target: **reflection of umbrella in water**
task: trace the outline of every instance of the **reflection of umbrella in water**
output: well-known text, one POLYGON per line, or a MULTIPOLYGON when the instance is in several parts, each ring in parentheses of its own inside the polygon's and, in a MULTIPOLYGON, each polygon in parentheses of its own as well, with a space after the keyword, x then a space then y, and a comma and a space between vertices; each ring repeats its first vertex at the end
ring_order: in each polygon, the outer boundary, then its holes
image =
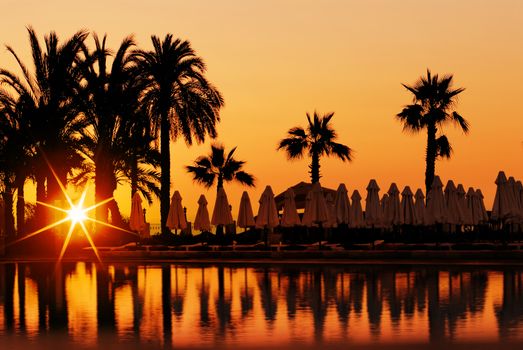
POLYGON ((201 284, 199 292, 200 308, 200 325, 203 327, 207 327, 210 325, 209 308, 209 287, 207 283, 206 285, 205 278, 205 268, 202 267, 201 272, 201 284))
POLYGON ((175 266, 175 288, 174 295, 172 298, 172 307, 173 311, 176 316, 176 317, 180 318, 183 316, 184 300, 184 296, 186 291, 187 285, 187 269, 185 266, 185 280, 184 287, 183 289, 179 288, 178 275, 178 266, 175 266))
POLYGON ((194 222, 194 228, 195 230, 204 231, 210 231, 211 227, 210 222, 207 206, 208 203, 204 195, 202 194, 199 199, 198 202, 198 207, 196 215, 194 222))
POLYGON ((255 224, 252 207, 248 193, 245 191, 243 191, 239 206, 239 210, 237 224, 241 228, 247 229, 246 228, 255 226, 255 224))
POLYGON ((143 230, 145 226, 145 222, 144 217, 142 206, 142 200, 138 192, 134 192, 132 199, 131 208, 131 212, 129 222, 130 230, 139 232, 143 230))
POLYGON ((261 304, 264 311, 265 316, 265 320, 271 322, 276 320, 277 310, 277 303, 274 298, 272 292, 272 285, 271 276, 268 268, 264 268, 262 277, 258 279, 259 287, 261 295, 261 304))
POLYGON ((182 230, 186 228, 187 224, 185 216, 185 211, 184 213, 182 202, 182 198, 179 192, 175 191, 172 197, 166 224, 167 227, 172 230, 172 229, 176 230, 178 229, 182 230))
POLYGON ((241 308, 242 318, 246 317, 252 309, 253 307, 253 297, 252 288, 249 288, 248 284, 247 269, 246 267, 244 270, 244 287, 242 288, 242 292, 240 297, 241 303, 241 308))

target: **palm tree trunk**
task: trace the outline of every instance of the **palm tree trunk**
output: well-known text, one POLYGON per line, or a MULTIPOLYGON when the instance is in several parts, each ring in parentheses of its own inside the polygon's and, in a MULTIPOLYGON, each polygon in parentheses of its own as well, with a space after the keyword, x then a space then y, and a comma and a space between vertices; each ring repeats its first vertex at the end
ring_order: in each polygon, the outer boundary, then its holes
POLYGON ((168 233, 170 232, 166 225, 170 203, 170 147, 170 125, 168 117, 168 113, 164 111, 161 116, 160 145, 161 158, 160 162, 161 170, 161 191, 160 195, 161 225, 161 229, 162 233, 168 233))
POLYGON ((5 224, 4 231, 6 236, 8 240, 14 237, 15 228, 14 227, 13 203, 13 193, 12 186, 10 182, 5 182, 5 192, 3 193, 4 205, 4 216, 5 224))
POLYGON ((17 182, 17 205, 16 207, 17 215, 16 219, 17 223, 17 235, 19 236, 23 235, 24 231, 25 219, 25 195, 24 191, 25 177, 19 176, 21 177, 17 182))
MULTIPOLYGON (((95 202, 98 203, 110 197, 109 183, 107 168, 103 159, 104 158, 98 158, 95 163, 95 202)), ((96 211, 96 219, 103 222, 107 222, 108 218, 108 204, 97 206, 96 211)))
POLYGON ((312 153, 312 158, 311 163, 309 167, 310 168, 311 182, 315 183, 319 182, 320 176, 320 166, 319 155, 316 151, 312 153))
POLYGON ((36 219, 39 225, 43 224, 46 213, 46 208, 42 205, 38 202, 46 202, 46 187, 45 183, 46 177, 46 170, 41 163, 37 168, 35 176, 36 182, 36 208, 35 213, 36 219))
POLYGON ((436 153, 437 149, 436 148, 436 135, 437 129, 435 125, 429 125, 427 131, 426 161, 425 183, 426 189, 426 194, 428 194, 435 176, 435 163, 437 154, 436 153))

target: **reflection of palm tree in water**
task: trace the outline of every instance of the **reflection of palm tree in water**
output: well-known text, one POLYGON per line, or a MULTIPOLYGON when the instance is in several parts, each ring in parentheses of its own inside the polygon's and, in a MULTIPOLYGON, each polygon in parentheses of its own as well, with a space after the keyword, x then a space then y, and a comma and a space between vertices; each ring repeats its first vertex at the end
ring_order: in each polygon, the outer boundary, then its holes
POLYGON ((4 318, 5 326, 7 331, 13 331, 15 323, 14 320, 14 296, 15 276, 16 264, 0 264, 0 277, 3 287, 0 291, 0 302, 3 296, 4 302, 4 318))
POLYGON ((172 325, 171 302, 171 265, 162 265, 161 269, 162 273, 162 307, 164 343, 165 346, 169 346, 171 344, 172 334, 172 325))
POLYGON ((253 307, 253 295, 252 288, 249 288, 248 283, 247 272, 247 268, 245 268, 244 271, 244 287, 242 288, 241 297, 240 296, 241 302, 241 308, 242 318, 246 317, 249 314, 253 307))

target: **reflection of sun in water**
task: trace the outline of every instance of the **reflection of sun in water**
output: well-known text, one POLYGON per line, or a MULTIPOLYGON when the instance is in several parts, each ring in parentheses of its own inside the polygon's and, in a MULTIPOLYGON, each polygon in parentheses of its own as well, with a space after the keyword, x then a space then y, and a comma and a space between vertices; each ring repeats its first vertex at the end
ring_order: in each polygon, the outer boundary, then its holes
POLYGON ((87 185, 82 193, 79 200, 75 205, 67 193, 65 187, 60 181, 53 168, 49 165, 50 169, 58 183, 63 194, 70 208, 66 209, 51 204, 38 201, 35 203, 66 214, 66 216, 44 227, 26 235, 10 244, 14 244, 48 230, 56 227, 69 221, 70 225, 63 244, 58 260, 59 263, 64 255, 76 226, 79 225, 83 233, 87 239, 98 260, 101 261, 98 251, 85 225, 85 221, 90 221, 115 229, 134 234, 135 233, 96 219, 89 216, 88 213, 96 208, 113 200, 113 196, 86 208, 83 206, 87 191, 87 185))

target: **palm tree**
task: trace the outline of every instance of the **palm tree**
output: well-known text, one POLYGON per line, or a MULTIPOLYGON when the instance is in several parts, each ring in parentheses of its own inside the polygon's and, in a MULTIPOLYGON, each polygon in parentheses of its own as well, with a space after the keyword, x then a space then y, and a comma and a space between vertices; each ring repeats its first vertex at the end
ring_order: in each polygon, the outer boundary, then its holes
POLYGON ((139 50, 135 52, 135 58, 143 79, 147 82, 142 102, 146 107, 152 123, 154 135, 160 137, 161 165, 161 224, 163 232, 168 232, 166 225, 170 201, 170 139, 175 140, 181 136, 188 145, 192 145, 193 137, 199 143, 203 142, 206 136, 217 137, 215 126, 219 119, 219 110, 224 104, 223 98, 216 88, 208 81, 204 75, 206 68, 201 58, 196 55, 189 42, 173 38, 172 34, 167 34, 163 41, 155 35, 151 37, 153 47, 152 51, 139 50))
POLYGON ((213 186, 216 181, 217 185, 217 190, 223 187, 224 182, 236 181, 247 186, 254 186, 255 179, 252 175, 242 170, 245 161, 237 160, 233 157, 237 147, 235 147, 226 155, 225 150, 223 145, 215 144, 211 146, 211 153, 206 156, 201 156, 197 158, 192 166, 186 166, 186 170, 193 176, 193 180, 209 188, 213 186))
MULTIPOLYGON (((49 168, 51 164, 59 180, 65 184, 67 180, 67 176, 71 169, 80 166, 82 159, 76 149, 76 141, 73 135, 84 126, 78 123, 78 112, 76 105, 72 102, 75 89, 80 83, 81 79, 77 65, 80 49, 87 35, 86 31, 80 31, 64 42, 60 44, 56 33, 52 32, 44 38, 45 44, 45 52, 41 47, 36 34, 32 28, 28 28, 30 42, 34 68, 33 75, 12 48, 8 46, 7 50, 11 53, 17 62, 22 73, 22 78, 7 70, 0 68, 0 81, 11 89, 23 105, 23 118, 28 126, 27 133, 35 147, 35 178, 37 185, 37 201, 50 202, 56 199, 63 198, 59 185, 49 168)), ((39 212, 38 217, 42 217, 41 208, 38 205, 39 212)))
MULTIPOLYGON (((95 201, 99 202, 112 197, 118 183, 130 178, 131 168, 135 169, 134 176, 136 180, 132 191, 140 190, 151 203, 151 193, 158 193, 159 176, 154 169, 158 162, 155 150, 151 148, 152 138, 149 134, 149 122, 145 115, 141 113, 139 99, 143 89, 137 76, 131 53, 134 43, 132 37, 124 38, 109 67, 108 58, 112 54, 106 47, 106 36, 101 41, 97 35, 93 34, 95 49, 91 52, 84 44, 82 50, 84 57, 80 65, 85 82, 78 94, 78 101, 88 127, 80 131, 78 142, 81 146, 81 152, 92 166, 77 174, 74 182, 81 184, 89 179, 90 174, 94 173, 95 191, 95 201), (131 155, 135 155, 133 164, 131 166, 131 155), (136 149, 145 150, 145 153, 136 149)), ((117 227, 122 225, 120 211, 114 199, 104 205, 97 207, 97 219, 107 223, 109 210, 114 223, 117 227)))
POLYGON ((334 113, 330 113, 320 116, 315 112, 312 119, 308 112, 306 115, 308 122, 307 130, 301 127, 294 127, 288 130, 288 137, 281 140, 278 146, 278 150, 284 149, 290 159, 301 159, 307 151, 312 163, 309 165, 311 180, 312 184, 320 181, 320 158, 323 156, 334 156, 344 161, 352 161, 352 149, 345 145, 335 142, 337 138, 337 134, 330 123, 334 113))
POLYGON ((435 173, 435 163, 438 157, 443 157, 450 158, 452 151, 448 138, 438 129, 451 121, 460 128, 466 134, 469 130, 469 122, 454 110, 457 100, 457 96, 466 89, 462 88, 452 89, 453 79, 453 75, 446 75, 441 78, 437 75, 432 75, 428 68, 426 77, 422 77, 412 86, 401 84, 414 95, 412 104, 405 106, 401 112, 396 115, 397 119, 403 123, 403 131, 417 133, 427 129, 426 163, 425 180, 426 191, 428 192, 432 184, 435 173))

